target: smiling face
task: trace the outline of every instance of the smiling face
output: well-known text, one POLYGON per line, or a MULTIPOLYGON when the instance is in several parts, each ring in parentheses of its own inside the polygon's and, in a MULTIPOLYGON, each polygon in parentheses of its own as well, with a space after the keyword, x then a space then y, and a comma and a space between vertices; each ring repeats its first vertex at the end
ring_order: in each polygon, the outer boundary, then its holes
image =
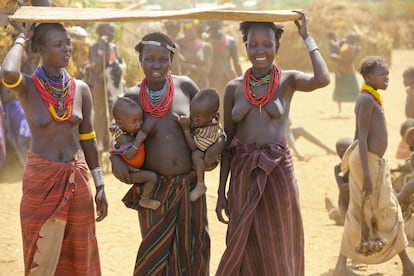
POLYGON ((165 82, 166 76, 171 66, 171 58, 170 51, 166 48, 162 46, 145 45, 141 54, 140 59, 141 64, 149 85, 152 90, 157 90, 161 89, 164 82, 165 82), (157 84, 157 83, 161 85, 160 89, 157 84), (156 87, 151 87, 154 83, 156 87))
POLYGON ((49 73, 53 73, 54 70, 62 68, 67 66, 69 62, 72 52, 72 47, 71 40, 68 33, 64 30, 50 29, 43 36, 41 42, 40 49, 40 53, 42 57, 43 61, 43 65, 49 73))
POLYGON ((273 63, 274 57, 277 52, 277 46, 275 37, 275 33, 269 28, 259 26, 255 26, 249 30, 247 37, 246 46, 246 51, 253 68, 253 73, 257 75, 263 75, 267 73, 270 69, 273 63))

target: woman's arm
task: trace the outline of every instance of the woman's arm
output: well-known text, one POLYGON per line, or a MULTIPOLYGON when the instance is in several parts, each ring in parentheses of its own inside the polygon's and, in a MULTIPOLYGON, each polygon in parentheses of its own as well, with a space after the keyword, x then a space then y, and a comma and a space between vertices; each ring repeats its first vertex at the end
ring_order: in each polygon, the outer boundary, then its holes
MULTIPOLYGON (((99 159, 99 155, 96 143, 96 139, 80 139, 80 143, 85 155, 86 161, 91 172, 93 177, 96 189, 96 193, 95 198, 97 214, 98 216, 96 220, 101 221, 107 216, 108 204, 105 193, 104 186, 104 182, 102 169, 100 165, 99 159)), ((93 109, 92 100, 91 94, 88 86, 82 81, 78 80, 76 83, 78 91, 82 93, 82 113, 83 119, 79 127, 80 138, 82 134, 94 133, 93 125, 92 120, 93 109)))
POLYGON ((308 28, 308 21, 307 17, 303 11, 294 10, 301 15, 301 22, 297 21, 294 21, 298 29, 298 33, 304 40, 311 59, 313 70, 313 75, 297 71, 294 75, 294 90, 305 91, 311 91, 326 86, 330 83, 330 79, 329 70, 325 61, 321 54, 315 41, 310 35, 308 28))

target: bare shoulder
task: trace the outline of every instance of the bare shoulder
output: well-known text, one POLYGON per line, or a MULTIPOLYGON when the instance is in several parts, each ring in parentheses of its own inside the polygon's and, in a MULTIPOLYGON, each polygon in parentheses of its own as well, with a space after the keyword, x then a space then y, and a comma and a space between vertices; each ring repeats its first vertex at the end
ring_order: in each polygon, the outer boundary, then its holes
POLYGON ((76 86, 76 90, 81 92, 82 93, 90 93, 90 89, 88 85, 82 80, 78 79, 74 79, 75 81, 76 86))

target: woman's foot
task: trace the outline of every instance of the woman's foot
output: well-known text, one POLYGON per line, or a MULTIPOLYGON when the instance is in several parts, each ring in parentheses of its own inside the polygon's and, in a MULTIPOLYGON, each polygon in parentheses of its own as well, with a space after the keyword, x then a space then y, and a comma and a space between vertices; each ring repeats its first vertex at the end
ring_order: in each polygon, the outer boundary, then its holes
POLYGON ((193 202, 195 201, 204 194, 205 194, 207 189, 204 183, 198 183, 195 188, 190 192, 190 198, 191 202, 193 202))

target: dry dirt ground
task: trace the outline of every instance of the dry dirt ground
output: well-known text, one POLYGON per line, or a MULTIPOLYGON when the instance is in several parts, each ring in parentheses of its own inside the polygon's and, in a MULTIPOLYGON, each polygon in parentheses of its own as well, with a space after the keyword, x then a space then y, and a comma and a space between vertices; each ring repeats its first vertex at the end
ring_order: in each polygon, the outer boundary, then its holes
MULTIPOLYGON (((297 143, 302 151, 312 158, 307 162, 300 162, 295 158, 295 169, 299 187, 305 234, 305 268, 307 276, 332 275, 338 254, 343 227, 334 225, 328 218, 324 205, 324 198, 326 194, 335 201, 338 193, 333 174, 333 166, 340 160, 334 155, 329 155, 302 138, 297 143)), ((121 199, 129 187, 119 182, 110 174, 106 174, 106 190, 110 205, 109 215, 104 221, 97 224, 97 232, 102 264, 103 275, 108 276, 131 275, 140 238, 137 216, 135 212, 122 206, 121 199)), ((348 103, 343 106, 344 118, 337 118, 337 105, 331 100, 335 77, 332 75, 332 83, 327 87, 313 93, 296 93, 292 104, 291 117, 295 125, 301 125, 333 148, 337 139, 344 136, 353 136, 354 126, 353 103, 348 103)), ((19 217, 19 204, 21 193, 21 184, 15 173, 2 171, 2 182, 0 186, 0 226, 0 275, 23 275, 22 250, 19 217), (5 172, 8 176, 5 180, 5 172)), ((389 132, 389 145, 386 156, 392 168, 396 166, 395 151, 400 140, 399 128, 404 119, 404 110, 405 90, 402 84, 402 71, 413 64, 409 62, 414 60, 414 50, 399 50, 392 53, 392 64, 389 87, 384 94, 385 110, 389 132)), ((218 178, 218 169, 207 174, 209 223, 212 243, 211 262, 211 275, 214 275, 225 245, 226 226, 217 221, 214 213, 218 178)), ((363 275, 385 275, 390 276, 401 275, 401 264, 399 258, 396 257, 386 263, 378 265, 369 265, 367 269, 357 272, 363 275)), ((412 242, 408 248, 409 255, 414 259, 414 250, 412 242)))

